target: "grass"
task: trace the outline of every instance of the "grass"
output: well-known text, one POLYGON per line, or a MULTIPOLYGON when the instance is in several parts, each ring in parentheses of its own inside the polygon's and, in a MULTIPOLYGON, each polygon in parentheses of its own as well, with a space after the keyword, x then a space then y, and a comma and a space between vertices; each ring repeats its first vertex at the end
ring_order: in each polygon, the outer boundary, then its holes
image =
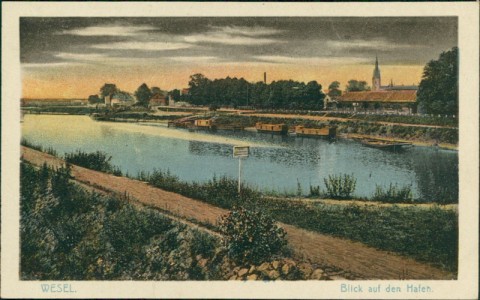
POLYGON ((225 254, 218 251, 221 247, 220 240, 216 237, 188 227, 169 219, 154 209, 135 207, 123 200, 87 192, 83 189, 69 182, 68 169, 52 170, 45 166, 38 170, 27 164, 21 163, 21 193, 20 205, 21 209, 20 234, 21 238, 20 273, 21 280, 188 280, 225 279, 219 267, 225 254), (209 260, 202 268, 198 264, 198 256, 209 260))
MULTIPOLYGON (((226 177, 214 178, 205 183, 191 182, 184 182, 169 171, 156 170, 151 173, 141 172, 137 178, 159 188, 178 193, 217 206, 228 209, 241 205, 248 209, 259 209, 266 212, 279 221, 313 231, 358 241, 379 249, 395 252, 442 267, 450 271, 456 272, 458 256, 458 214, 454 211, 441 209, 437 207, 419 209, 414 207, 402 207, 392 206, 388 207, 366 208, 355 205, 334 206, 315 203, 306 203, 296 202, 286 199, 278 199, 274 201, 266 198, 258 191, 246 185, 242 185, 242 194, 237 193, 237 181, 226 177)), ((403 201, 409 195, 408 188, 392 186, 386 190, 382 189, 381 193, 395 199, 403 201)))
POLYGON ((293 202, 287 199, 278 199, 274 201, 264 198, 261 193, 247 186, 242 187, 243 192, 240 196, 237 192, 236 180, 223 177, 219 179, 215 178, 204 184, 183 182, 169 172, 156 171, 152 174, 140 174, 138 179, 146 181, 157 187, 182 194, 227 209, 231 209, 241 203, 246 208, 263 210, 279 221, 313 231, 358 241, 379 249, 395 252, 441 267, 453 272, 457 271, 458 245, 458 216, 455 211, 444 210, 434 206, 429 209, 420 209, 413 207, 394 207, 363 208, 356 205, 334 206, 293 202))

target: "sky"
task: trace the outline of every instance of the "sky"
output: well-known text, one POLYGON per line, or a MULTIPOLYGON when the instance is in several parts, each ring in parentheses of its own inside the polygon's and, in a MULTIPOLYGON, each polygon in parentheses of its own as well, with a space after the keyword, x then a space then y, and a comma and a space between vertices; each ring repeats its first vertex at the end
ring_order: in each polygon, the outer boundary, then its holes
POLYGON ((339 81, 343 89, 349 79, 364 80, 370 85, 376 55, 379 62, 383 86, 393 81, 397 85, 419 84, 426 63, 457 45, 457 17, 331 17, 210 17, 104 18, 22 17, 20 21, 20 60, 22 71, 22 98, 84 98, 97 93, 104 83, 114 83, 121 89, 132 93, 143 83, 166 90, 187 88, 190 75, 200 73, 211 79, 230 77, 242 77, 251 82, 263 81, 263 73, 267 71, 267 82, 292 79, 305 82, 316 80, 326 89, 331 82, 339 81))

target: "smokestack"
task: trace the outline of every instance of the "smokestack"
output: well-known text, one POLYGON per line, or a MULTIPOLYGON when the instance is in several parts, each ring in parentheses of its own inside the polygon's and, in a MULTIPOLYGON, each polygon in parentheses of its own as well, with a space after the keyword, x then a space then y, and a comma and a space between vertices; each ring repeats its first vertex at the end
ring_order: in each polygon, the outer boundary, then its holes
POLYGON ((267 76, 265 71, 264 73, 264 82, 266 85, 267 81, 267 76))

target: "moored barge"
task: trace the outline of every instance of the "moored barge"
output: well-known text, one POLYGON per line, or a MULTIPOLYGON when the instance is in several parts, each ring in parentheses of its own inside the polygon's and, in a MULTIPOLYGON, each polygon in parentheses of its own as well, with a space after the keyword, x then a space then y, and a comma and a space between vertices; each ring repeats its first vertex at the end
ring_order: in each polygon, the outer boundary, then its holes
POLYGON ((287 134, 288 130, 288 126, 285 124, 266 124, 259 122, 258 121, 255 125, 257 132, 265 133, 278 134, 287 134))
POLYGON ((326 126, 327 127, 317 128, 306 128, 303 126, 296 126, 294 131, 296 135, 296 136, 303 137, 314 137, 331 138, 335 138, 336 134, 336 127, 326 126))

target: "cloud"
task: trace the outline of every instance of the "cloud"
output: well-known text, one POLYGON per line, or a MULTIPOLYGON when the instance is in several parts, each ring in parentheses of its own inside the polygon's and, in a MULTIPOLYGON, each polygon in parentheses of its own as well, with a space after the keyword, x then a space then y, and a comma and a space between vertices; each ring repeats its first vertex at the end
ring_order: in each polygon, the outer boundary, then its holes
POLYGON ((21 67, 24 68, 30 69, 47 68, 67 67, 82 65, 80 63, 64 62, 53 62, 51 63, 21 63, 21 67))
POLYGON ((97 54, 93 53, 91 54, 71 53, 58 53, 54 55, 59 58, 67 60, 84 61, 102 61, 109 58, 107 56, 103 54, 97 54))
POLYGON ((208 33, 204 34, 192 35, 184 37, 184 41, 191 43, 212 43, 228 45, 259 45, 272 44, 280 41, 274 39, 260 38, 247 37, 243 36, 238 36, 222 33, 208 33))
POLYGON ((234 35, 255 36, 261 36, 278 34, 283 32, 286 30, 281 30, 273 28, 264 27, 258 26, 251 27, 245 26, 227 26, 223 27, 217 26, 212 26, 212 28, 216 31, 234 35))
POLYGON ((356 57, 302 57, 280 56, 270 56, 264 55, 266 56, 254 56, 255 59, 265 62, 273 63, 294 64, 307 64, 312 65, 310 64, 323 65, 336 65, 357 64, 371 61, 369 59, 356 57))
POLYGON ((201 34, 196 34, 184 36, 183 41, 191 43, 211 43, 229 45, 262 45, 285 42, 274 38, 267 38, 263 36, 268 36, 283 32, 283 30, 278 30, 273 28, 261 27, 233 26, 226 26, 222 27, 218 26, 211 26, 212 30, 206 32, 201 34))
POLYGON ((155 29, 154 27, 150 26, 93 26, 89 27, 81 28, 77 29, 67 30, 60 32, 60 34, 70 35, 85 36, 133 36, 141 33, 144 31, 155 29))
POLYGON ((209 62, 213 61, 220 60, 220 58, 213 56, 179 56, 175 57, 169 57, 169 59, 180 62, 187 62, 191 63, 200 62, 209 62))
POLYGON ((359 49, 366 50, 364 49, 377 50, 387 50, 402 49, 417 48, 422 46, 406 44, 396 44, 396 43, 384 40, 364 40, 359 39, 355 40, 331 41, 327 41, 327 45, 332 48, 341 50, 350 49, 359 49))
POLYGON ((133 41, 128 42, 122 42, 103 44, 92 45, 91 48, 101 49, 118 50, 133 50, 154 51, 160 51, 173 50, 184 49, 192 47, 193 45, 187 43, 165 42, 153 42, 133 41))

